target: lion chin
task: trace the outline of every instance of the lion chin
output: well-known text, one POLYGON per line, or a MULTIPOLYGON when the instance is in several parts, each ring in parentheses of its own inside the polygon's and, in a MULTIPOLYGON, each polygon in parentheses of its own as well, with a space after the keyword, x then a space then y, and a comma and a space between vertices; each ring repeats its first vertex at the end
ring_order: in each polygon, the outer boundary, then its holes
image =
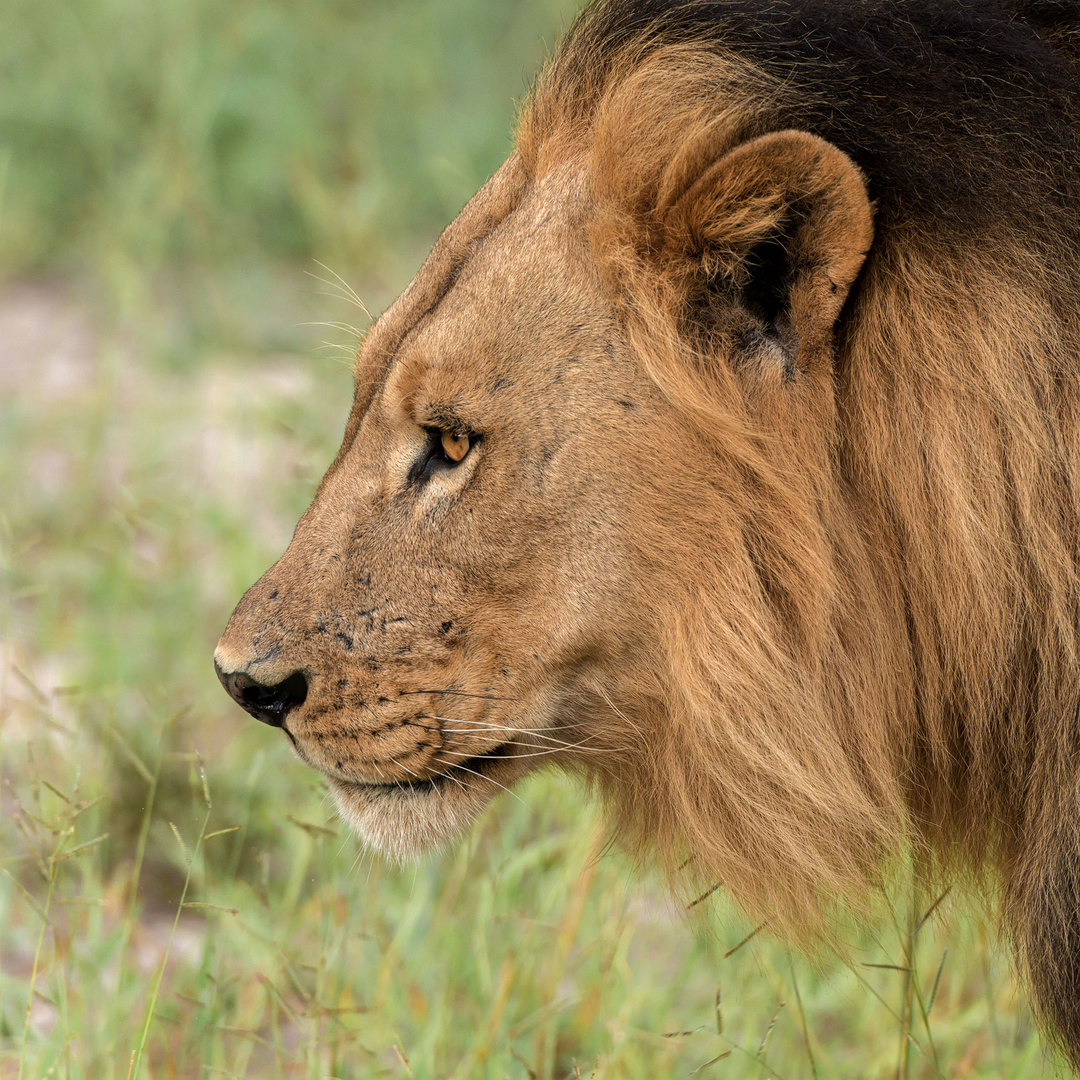
POLYGON ((434 776, 424 781, 368 783, 347 782, 328 775, 327 782, 340 815, 366 845, 378 853, 399 863, 413 862, 426 853, 443 849, 464 834, 490 802, 525 772, 520 768, 482 758, 469 759, 467 766, 434 776))
POLYGON ((401 863, 413 861, 427 852, 442 849, 465 833, 498 790, 483 791, 480 784, 449 792, 441 785, 420 791, 407 786, 352 784, 329 778, 328 783, 341 817, 352 828, 365 844, 380 854, 401 863))

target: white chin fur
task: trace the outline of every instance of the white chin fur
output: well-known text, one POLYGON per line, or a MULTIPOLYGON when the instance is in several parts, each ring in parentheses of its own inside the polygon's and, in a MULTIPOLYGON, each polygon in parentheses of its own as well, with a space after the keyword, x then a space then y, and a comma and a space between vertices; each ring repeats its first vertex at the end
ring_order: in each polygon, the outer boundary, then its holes
POLYGON ((382 786, 353 785, 329 778, 329 785, 341 816, 366 844, 383 855, 400 862, 412 861, 426 852, 443 847, 463 833, 498 791, 496 786, 488 783, 472 784, 465 788, 450 783, 428 790, 382 786))

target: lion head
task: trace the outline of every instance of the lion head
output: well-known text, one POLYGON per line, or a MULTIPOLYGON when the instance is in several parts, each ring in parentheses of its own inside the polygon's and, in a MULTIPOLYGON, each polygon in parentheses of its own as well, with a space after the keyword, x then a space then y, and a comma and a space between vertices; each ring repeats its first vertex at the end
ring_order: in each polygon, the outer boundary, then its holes
MULTIPOLYGON (((816 5, 831 21, 816 39, 732 1, 671 5, 623 0, 590 8, 548 68, 520 119, 516 151, 441 237, 416 279, 367 334, 356 361, 356 394, 343 443, 284 555, 239 602, 215 654, 220 679, 245 710, 284 730, 300 758, 325 774, 342 814, 371 846, 403 858, 457 836, 492 798, 534 769, 555 764, 584 776, 607 798, 622 839, 707 882, 723 881, 741 903, 797 931, 836 899, 865 894, 893 854, 914 844, 972 864, 991 856, 1006 870, 1008 904, 1038 927, 1018 934, 1032 968, 1071 932, 1068 896, 1080 896, 1075 866, 1057 837, 1075 832, 1075 759, 1080 747, 1080 593, 1077 562, 1080 420, 1076 265, 1080 242, 1074 67, 1022 20, 987 18, 975 45, 955 27, 937 26, 938 82, 924 85, 903 72, 922 55, 914 0, 880 21, 900 74, 881 71, 875 39, 845 29, 859 5, 816 5), (972 73, 997 46, 1017 93, 995 98, 972 73), (1037 118, 1062 117, 1039 145, 1037 118)), ((790 22, 814 18, 795 3, 778 7, 790 22)))
MULTIPOLYGON (((217 663, 246 708, 284 728, 300 758, 325 773, 342 812, 367 841, 385 851, 408 855, 457 834, 494 795, 532 769, 552 761, 625 780, 628 760, 672 756, 659 740, 687 738, 703 717, 673 716, 672 680, 685 684, 683 647, 724 634, 725 694, 771 694, 756 676, 762 663, 775 667, 771 724, 777 764, 790 753, 782 719, 798 691, 780 656, 773 656, 773 602, 788 605, 792 632, 813 638, 819 613, 797 598, 834 573, 814 488, 794 478, 820 475, 835 411, 831 385, 834 322, 871 239, 871 212, 860 173, 841 152, 805 132, 778 132, 741 142, 718 130, 701 133, 715 148, 714 161, 698 174, 694 161, 678 162, 653 227, 664 234, 662 250, 634 253, 650 283, 621 280, 626 209, 599 197, 597 172, 610 148, 593 147, 541 173, 524 154, 515 155, 447 231, 417 279, 368 336, 357 364, 357 394, 343 446, 284 556, 242 599, 218 648, 217 663), (726 383, 696 386, 677 366, 682 337, 709 351, 727 374, 726 383), (759 277, 783 259, 807 267, 774 296, 759 277), (697 246, 722 235, 726 264, 705 266, 697 246), (644 286, 659 323, 626 310, 627 299, 644 286), (639 362, 641 348, 674 364, 666 373, 639 362), (774 546, 788 563, 763 584, 774 546), (700 414, 687 408, 696 390, 710 395, 700 414), (720 566, 709 566, 717 546, 728 552, 720 566), (769 506, 767 523, 746 500, 769 506)), ((821 770, 866 799, 865 784, 848 773, 837 736, 817 752, 821 770)), ((771 736, 733 713, 742 740, 771 736)), ((788 798, 813 804, 824 793, 788 787, 788 798)), ((698 680, 718 678, 702 656, 698 680)), ((697 768, 686 760, 687 798, 697 768)))

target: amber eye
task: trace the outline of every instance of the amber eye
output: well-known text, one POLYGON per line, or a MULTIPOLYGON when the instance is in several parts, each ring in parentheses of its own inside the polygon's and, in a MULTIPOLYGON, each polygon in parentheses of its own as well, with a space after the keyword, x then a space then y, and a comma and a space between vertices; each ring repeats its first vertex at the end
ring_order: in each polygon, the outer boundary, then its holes
POLYGON ((464 459, 470 450, 471 444, 469 435, 462 433, 455 433, 443 431, 440 439, 442 450, 447 460, 456 464, 464 459))
POLYGON ((407 482, 410 486, 421 485, 438 472, 455 469, 476 448, 481 436, 453 429, 445 430, 435 426, 423 428, 428 439, 422 453, 413 464, 409 471, 407 482))

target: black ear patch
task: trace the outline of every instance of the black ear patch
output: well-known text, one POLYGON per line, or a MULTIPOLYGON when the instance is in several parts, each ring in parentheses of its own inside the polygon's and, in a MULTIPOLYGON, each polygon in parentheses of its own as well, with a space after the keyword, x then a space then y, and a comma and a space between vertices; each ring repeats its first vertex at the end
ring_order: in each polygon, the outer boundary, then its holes
POLYGON ((748 255, 743 265, 746 280, 740 292, 740 299, 747 312, 760 323, 765 333, 772 333, 789 311, 792 276, 791 266, 786 245, 787 237, 770 237, 756 246, 748 255))
POLYGON ((789 232, 785 230, 762 241, 752 249, 742 264, 741 282, 737 292, 737 302, 751 320, 751 326, 744 335, 746 347, 758 349, 763 345, 782 361, 786 378, 794 378, 799 341, 791 314, 791 292, 795 278, 789 250, 791 240, 789 232))
MULTIPOLYGON (((706 276, 699 291, 693 297, 687 322, 698 334, 699 342, 707 349, 721 343, 735 350, 733 361, 737 367, 755 364, 781 369, 786 382, 795 377, 799 340, 791 310, 791 293, 796 277, 789 250, 792 239, 785 228, 760 241, 741 258, 733 273, 730 269, 706 276)), ((707 254, 700 257, 706 267, 710 260, 707 254)))

